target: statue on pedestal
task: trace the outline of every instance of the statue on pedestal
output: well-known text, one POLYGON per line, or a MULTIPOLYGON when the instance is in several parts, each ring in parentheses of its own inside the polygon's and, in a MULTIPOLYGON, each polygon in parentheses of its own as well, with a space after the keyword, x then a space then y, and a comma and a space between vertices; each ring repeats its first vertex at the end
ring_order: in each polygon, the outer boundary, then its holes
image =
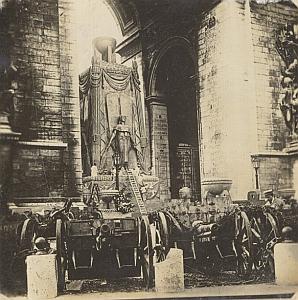
POLYGON ((119 153, 120 157, 120 168, 133 169, 137 169, 139 162, 138 155, 140 155, 134 145, 131 135, 129 126, 125 124, 126 122, 126 116, 120 115, 118 119, 118 124, 113 128, 108 144, 103 152, 102 156, 104 156, 109 148, 112 147, 115 153, 119 153))
POLYGON ((286 24, 279 32, 277 37, 276 46, 278 52, 282 58, 286 66, 286 69, 282 71, 281 85, 282 89, 280 101, 280 108, 284 117, 286 126, 287 126, 292 136, 298 134, 298 24, 286 24))

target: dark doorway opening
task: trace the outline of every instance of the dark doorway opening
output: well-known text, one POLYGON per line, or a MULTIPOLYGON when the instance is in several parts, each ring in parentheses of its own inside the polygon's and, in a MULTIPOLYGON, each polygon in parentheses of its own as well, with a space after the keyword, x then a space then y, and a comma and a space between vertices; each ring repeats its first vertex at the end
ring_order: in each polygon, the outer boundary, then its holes
POLYGON ((191 188, 193 199, 198 199, 200 193, 200 189, 198 143, 198 128, 195 81, 194 82, 195 74, 194 62, 188 53, 182 47, 176 46, 169 49, 160 61, 157 72, 156 81, 156 92, 167 106, 168 115, 169 141, 170 173, 170 183, 171 197, 176 199, 179 195, 179 188, 186 186, 191 188))

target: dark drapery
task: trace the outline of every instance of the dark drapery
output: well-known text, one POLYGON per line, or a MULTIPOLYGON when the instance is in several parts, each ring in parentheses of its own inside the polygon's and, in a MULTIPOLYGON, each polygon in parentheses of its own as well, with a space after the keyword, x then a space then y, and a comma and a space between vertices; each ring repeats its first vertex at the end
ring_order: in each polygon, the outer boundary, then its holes
POLYGON ((85 172, 90 169, 91 161, 98 161, 100 170, 110 168, 106 164, 106 159, 104 156, 109 154, 103 152, 110 138, 111 133, 115 124, 110 124, 109 113, 109 104, 107 101, 107 95, 115 92, 118 98, 129 97, 131 100, 129 107, 131 119, 129 121, 131 129, 131 136, 141 164, 143 163, 143 149, 141 146, 141 138, 145 136, 145 130, 142 101, 141 103, 139 80, 136 70, 121 65, 111 64, 106 64, 104 65, 94 65, 89 68, 83 73, 79 77, 81 116, 82 137, 83 157, 83 167, 85 172))

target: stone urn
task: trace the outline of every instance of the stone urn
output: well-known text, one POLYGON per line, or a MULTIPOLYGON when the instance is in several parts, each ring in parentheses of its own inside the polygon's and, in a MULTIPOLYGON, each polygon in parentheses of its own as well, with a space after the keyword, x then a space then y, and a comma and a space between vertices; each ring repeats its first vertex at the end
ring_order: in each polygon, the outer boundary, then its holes
POLYGON ((93 44, 94 50, 95 50, 101 54, 102 61, 103 60, 107 62, 112 62, 112 54, 114 54, 116 46, 116 41, 114 38, 110 37, 106 37, 102 36, 103 37, 98 37, 93 40, 93 44))
POLYGON ((209 193, 215 196, 219 196, 220 195, 225 191, 229 192, 232 185, 232 181, 231 179, 223 178, 204 178, 201 183, 202 187, 202 191, 204 195, 207 195, 209 193))

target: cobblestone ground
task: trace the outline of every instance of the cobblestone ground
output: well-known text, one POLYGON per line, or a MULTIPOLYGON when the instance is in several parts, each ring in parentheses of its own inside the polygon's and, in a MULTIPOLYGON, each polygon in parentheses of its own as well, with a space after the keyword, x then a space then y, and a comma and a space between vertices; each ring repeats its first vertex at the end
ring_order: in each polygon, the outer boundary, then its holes
MULTIPOLYGON (((185 278, 185 288, 188 289, 199 287, 224 286, 231 285, 235 285, 264 283, 265 282, 267 283, 274 282, 270 279, 253 276, 248 279, 240 279, 236 272, 230 271, 223 272, 219 274, 208 276, 196 270, 191 271, 193 272, 186 272, 184 276, 185 278)), ((142 285, 142 278, 123 278, 125 279, 110 280, 104 285, 102 284, 102 280, 85 280, 83 284, 82 291, 86 293, 99 292, 128 292, 145 291, 142 285)))
MULTIPOLYGON (((211 275, 207 275, 194 267, 186 265, 185 268, 185 288, 188 289, 200 287, 227 286, 248 284, 269 283, 274 282, 272 279, 264 276, 262 277, 255 275, 253 275, 248 278, 240 278, 235 271, 225 271, 211 275)), ((109 292, 131 292, 146 291, 141 278, 122 278, 120 279, 110 280, 105 284, 103 284, 103 280, 84 280, 81 291, 66 291, 66 294, 81 293, 93 293, 98 292, 102 293, 109 292)), ((21 296, 26 294, 26 288, 23 281, 15 280, 10 289, 3 291, 6 295, 14 296, 18 295, 21 296)))

